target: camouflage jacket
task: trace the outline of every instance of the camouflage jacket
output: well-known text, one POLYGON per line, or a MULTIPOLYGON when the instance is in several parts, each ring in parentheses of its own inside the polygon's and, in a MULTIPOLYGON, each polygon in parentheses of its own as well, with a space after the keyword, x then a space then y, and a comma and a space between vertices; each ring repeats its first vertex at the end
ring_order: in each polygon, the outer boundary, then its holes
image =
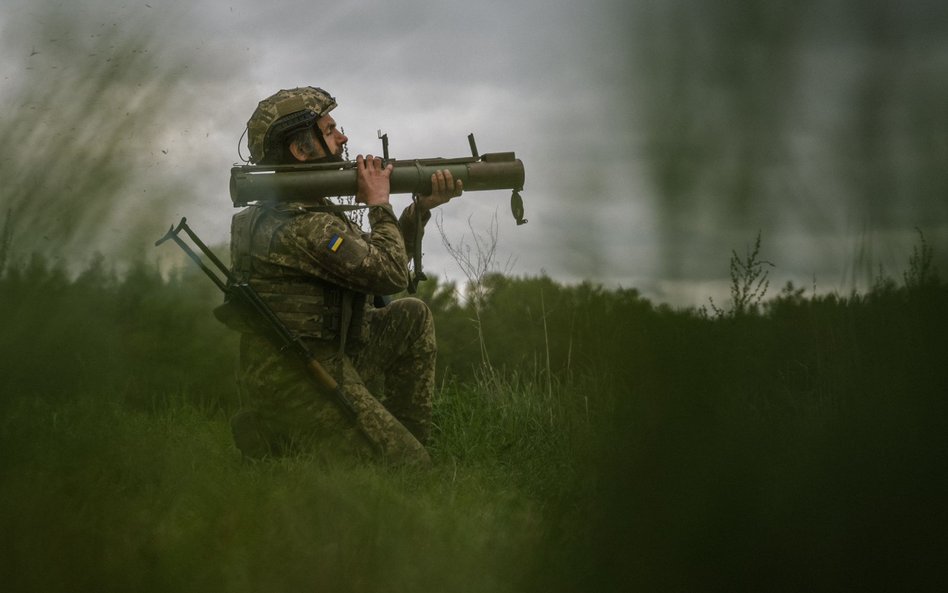
MULTIPOLYGON (((413 248, 418 228, 413 204, 397 219, 390 205, 370 207, 368 217, 372 233, 366 235, 345 216, 339 213, 308 210, 303 204, 253 205, 235 215, 232 224, 231 256, 236 277, 251 284, 291 330, 310 338, 334 338, 338 330, 339 294, 384 295, 400 292, 407 287, 409 279, 407 263, 409 249, 413 248)), ((430 217, 430 213, 425 213, 421 227, 430 217)))

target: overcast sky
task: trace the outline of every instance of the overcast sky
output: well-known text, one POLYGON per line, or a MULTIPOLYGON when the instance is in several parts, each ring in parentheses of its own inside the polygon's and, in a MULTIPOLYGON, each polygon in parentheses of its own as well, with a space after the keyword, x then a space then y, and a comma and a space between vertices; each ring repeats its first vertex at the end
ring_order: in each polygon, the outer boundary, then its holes
MULTIPOLYGON (((848 290, 858 267, 884 267, 894 275, 904 268, 919 226, 936 249, 948 250, 944 182, 936 174, 901 165, 855 186, 865 164, 843 176, 835 156, 868 141, 846 135, 855 112, 871 123, 880 116, 892 125, 879 145, 898 143, 904 162, 918 149, 930 160, 944 157, 945 43, 944 29, 928 22, 945 11, 931 2, 871 2, 871 15, 896 15, 897 30, 872 60, 874 20, 843 25, 859 3, 829 0, 800 3, 743 0, 717 13, 703 3, 593 0, 334 2, 0 0, 2 100, 11 107, 0 118, 0 129, 8 138, 0 166, 3 211, 12 212, 14 254, 36 249, 74 260, 136 246, 150 259, 163 257, 147 246, 183 215, 212 244, 226 243, 232 211, 227 189, 228 168, 238 160, 238 140, 258 101, 279 89, 308 85, 324 87, 339 100, 334 116, 350 138, 350 154, 380 152, 377 130, 388 133, 393 158, 467 155, 467 134, 474 132, 480 152, 515 151, 526 167, 525 202, 528 225, 516 226, 509 212, 509 192, 471 192, 437 212, 448 235, 471 244, 471 227, 485 233, 497 216, 498 271, 638 289, 653 300, 692 306, 725 299, 730 250, 742 252, 760 230, 775 287, 787 279, 824 290, 848 290), (922 79, 940 107, 895 108, 922 79), (909 204, 901 208, 858 197, 887 182, 890 201, 909 204), (860 96, 874 85, 900 93, 883 93, 881 116, 860 96), (95 195, 82 210, 78 193, 95 195), (900 133, 910 122, 922 135, 900 133), (888 78, 867 76, 879 68, 888 78)), ((463 280, 433 226, 426 239, 426 271, 463 280)), ((878 159, 882 148, 859 157, 878 159)))

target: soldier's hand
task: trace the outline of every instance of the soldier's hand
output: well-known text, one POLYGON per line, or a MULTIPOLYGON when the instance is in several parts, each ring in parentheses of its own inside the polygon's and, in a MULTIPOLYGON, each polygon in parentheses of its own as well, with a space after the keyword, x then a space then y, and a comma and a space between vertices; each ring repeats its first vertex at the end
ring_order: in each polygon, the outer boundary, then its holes
POLYGON ((424 210, 429 210, 447 202, 454 197, 460 196, 463 191, 463 182, 459 179, 455 180, 452 175, 449 169, 442 169, 431 175, 432 189, 432 194, 418 197, 418 203, 424 210))
POLYGON ((370 206, 388 204, 390 195, 390 178, 393 167, 392 163, 382 168, 382 159, 371 155, 364 157, 360 154, 356 158, 357 168, 357 186, 356 201, 370 206))

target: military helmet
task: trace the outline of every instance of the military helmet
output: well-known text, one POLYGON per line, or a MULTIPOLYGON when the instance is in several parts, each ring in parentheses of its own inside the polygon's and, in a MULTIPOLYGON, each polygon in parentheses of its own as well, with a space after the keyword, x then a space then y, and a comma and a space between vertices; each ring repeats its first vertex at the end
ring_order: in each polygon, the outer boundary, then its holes
POLYGON ((257 164, 276 157, 281 149, 280 145, 287 134, 304 129, 315 124, 318 119, 333 110, 337 105, 335 99, 323 89, 312 87, 302 87, 281 90, 260 102, 247 124, 248 136, 248 145, 251 161, 257 164))

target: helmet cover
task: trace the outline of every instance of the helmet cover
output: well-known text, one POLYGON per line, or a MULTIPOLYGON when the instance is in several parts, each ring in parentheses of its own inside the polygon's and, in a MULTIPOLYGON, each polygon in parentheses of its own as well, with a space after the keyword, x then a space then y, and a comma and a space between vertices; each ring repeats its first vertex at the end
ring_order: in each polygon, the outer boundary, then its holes
POLYGON ((287 134, 314 125, 317 120, 334 109, 337 105, 335 99, 323 89, 312 87, 301 87, 281 90, 260 102, 247 124, 250 158, 253 163, 260 163, 269 157, 273 158, 274 147, 280 143, 287 134))

